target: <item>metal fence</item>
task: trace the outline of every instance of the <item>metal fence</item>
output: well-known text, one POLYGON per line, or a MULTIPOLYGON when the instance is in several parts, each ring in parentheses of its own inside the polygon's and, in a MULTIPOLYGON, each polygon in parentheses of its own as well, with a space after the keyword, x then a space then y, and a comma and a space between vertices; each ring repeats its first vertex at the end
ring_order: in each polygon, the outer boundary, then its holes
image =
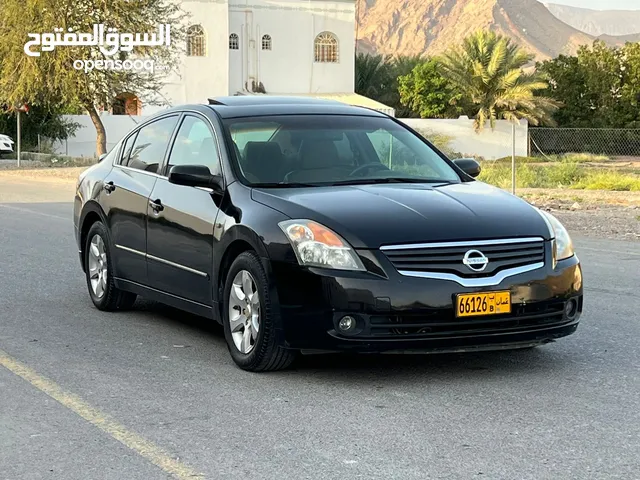
POLYGON ((640 157, 640 129, 554 128, 529 128, 529 156, 539 156, 560 155, 570 153, 584 153, 614 157, 640 157))

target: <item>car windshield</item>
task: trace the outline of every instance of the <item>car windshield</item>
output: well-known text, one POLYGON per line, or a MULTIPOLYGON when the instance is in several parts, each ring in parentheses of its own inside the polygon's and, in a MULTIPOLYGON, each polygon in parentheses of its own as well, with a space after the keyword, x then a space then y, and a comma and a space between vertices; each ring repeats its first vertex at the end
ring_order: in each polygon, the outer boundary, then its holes
POLYGON ((457 183, 461 180, 456 172, 432 147, 410 131, 388 118, 378 117, 333 115, 280 115, 274 116, 226 119, 225 125, 233 141, 239 169, 243 177, 253 186, 273 187, 288 186, 315 186, 406 182, 411 183, 457 183))

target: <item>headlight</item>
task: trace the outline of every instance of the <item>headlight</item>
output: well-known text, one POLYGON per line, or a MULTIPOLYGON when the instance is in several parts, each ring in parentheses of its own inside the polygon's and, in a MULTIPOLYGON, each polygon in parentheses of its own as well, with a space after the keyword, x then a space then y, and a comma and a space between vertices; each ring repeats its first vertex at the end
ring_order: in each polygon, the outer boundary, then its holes
POLYGON ((300 265, 335 269, 342 270, 362 271, 366 270, 358 256, 344 239, 329 229, 311 220, 291 220, 278 223, 291 243, 300 265))
POLYGON ((560 221, 554 216, 548 212, 540 210, 541 213, 550 227, 551 232, 555 238, 554 242, 554 260, 561 260, 572 257, 574 254, 574 250, 572 241, 567 231, 560 221))

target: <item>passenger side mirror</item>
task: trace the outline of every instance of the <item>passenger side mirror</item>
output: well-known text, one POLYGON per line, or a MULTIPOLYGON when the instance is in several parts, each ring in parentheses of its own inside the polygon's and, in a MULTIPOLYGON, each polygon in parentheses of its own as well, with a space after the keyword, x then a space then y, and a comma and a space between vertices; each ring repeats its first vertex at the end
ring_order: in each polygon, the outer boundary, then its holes
POLYGON ((469 158, 465 158, 463 159, 459 159, 453 160, 454 164, 459 168, 472 177, 475 178, 479 176, 482 170, 480 165, 475 159, 469 158))
POLYGON ((171 168, 168 177, 169 183, 186 186, 209 188, 218 193, 224 192, 224 185, 223 178, 218 175, 212 175, 208 167, 201 165, 178 165, 171 168))

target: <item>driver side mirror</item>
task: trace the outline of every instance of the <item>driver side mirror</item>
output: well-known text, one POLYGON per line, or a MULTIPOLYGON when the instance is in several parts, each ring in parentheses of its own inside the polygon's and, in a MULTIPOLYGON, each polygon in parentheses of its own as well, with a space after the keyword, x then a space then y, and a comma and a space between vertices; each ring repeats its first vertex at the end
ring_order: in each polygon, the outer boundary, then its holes
POLYGON ((474 178, 478 177, 480 174, 482 169, 479 163, 475 159, 469 158, 465 158, 463 159, 459 159, 453 160, 454 164, 468 175, 474 178))
POLYGON ((187 186, 208 188, 217 193, 222 193, 224 190, 224 182, 222 176, 218 175, 212 175, 208 167, 201 165, 177 165, 171 168, 168 177, 169 182, 173 184, 187 186))

